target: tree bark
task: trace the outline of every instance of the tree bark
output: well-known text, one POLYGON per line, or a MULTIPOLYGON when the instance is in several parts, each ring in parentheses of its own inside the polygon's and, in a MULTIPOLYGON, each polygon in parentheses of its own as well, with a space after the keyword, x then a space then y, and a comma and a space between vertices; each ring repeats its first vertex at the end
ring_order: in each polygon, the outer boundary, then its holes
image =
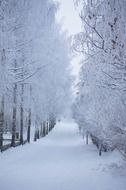
POLYGON ((86 132, 86 144, 90 143, 88 141, 88 132, 86 132))
POLYGON ((100 142, 99 147, 99 156, 103 155, 102 154, 102 144, 100 142))
POLYGON ((24 129, 23 123, 24 117, 23 119, 24 116, 23 103, 24 87, 24 84, 21 84, 21 99, 20 112, 20 144, 23 144, 23 127, 24 129))
POLYGON ((2 97, 1 105, 0 116, 0 149, 2 149, 3 143, 3 137, 4 123, 4 97, 2 97))
POLYGON ((30 143, 30 139, 31 127, 31 109, 29 109, 28 121, 28 125, 27 138, 28 143, 30 143))
MULTIPOLYGON (((12 133, 11 146, 13 146, 14 148, 15 144, 16 130, 16 122, 17 108, 17 84, 15 81, 13 91, 13 111, 12 126, 12 133)), ((14 67, 15 65, 15 70, 14 71, 16 76, 16 72, 17 64, 15 59, 15 63, 14 67)))

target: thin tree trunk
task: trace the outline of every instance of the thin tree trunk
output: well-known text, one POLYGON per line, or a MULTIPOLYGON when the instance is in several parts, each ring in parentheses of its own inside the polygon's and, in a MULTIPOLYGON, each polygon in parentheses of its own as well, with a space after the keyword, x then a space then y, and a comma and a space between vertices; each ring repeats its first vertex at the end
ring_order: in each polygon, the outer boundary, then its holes
POLYGON ((44 120, 43 125, 43 138, 46 134, 45 125, 46 122, 44 120))
MULTIPOLYGON (((31 104, 30 102, 29 108, 30 106, 28 114, 28 126, 27 135, 27 139, 28 143, 30 143, 30 139, 31 129, 31 104)), ((32 89, 31 85, 30 87, 30 98, 29 96, 30 100, 31 101, 32 89)))
POLYGON ((23 119, 24 115, 23 104, 23 100, 24 88, 24 84, 21 84, 21 100, 20 113, 20 144, 23 144, 23 126, 24 128, 23 123, 23 121, 24 117, 23 119))
POLYGON ((48 121, 46 121, 46 135, 47 135, 49 131, 48 128, 48 121))
POLYGON ((34 137, 34 141, 37 141, 38 137, 38 131, 37 120, 37 116, 35 119, 35 126, 34 137))
MULTIPOLYGON (((1 105, 0 114, 0 149, 2 149, 3 143, 3 139, 4 125, 4 96, 3 94, 1 99, 1 103, 0 107, 1 105)), ((5 49, 2 49, 1 54, 1 61, 0 59, 1 63, 0 63, 2 67, 2 72, 3 74, 2 75, 5 75, 5 66, 6 60, 5 49)), ((3 83, 5 79, 4 76, 2 77, 3 83)), ((4 89, 3 90, 4 92, 4 89)))
POLYGON ((40 131, 38 127, 37 134, 37 139, 40 139, 40 131))
POLYGON ((86 144, 88 144, 88 132, 86 132, 86 144))
POLYGON ((2 149, 3 143, 3 136, 4 122, 4 97, 2 97, 1 105, 0 116, 0 149, 2 149))
POLYGON ((100 141, 99 145, 98 149, 99 147, 99 156, 103 155, 102 154, 102 145, 100 141))
POLYGON ((28 121, 28 125, 27 138, 28 143, 30 143, 30 139, 31 127, 31 109, 29 109, 28 121))
POLYGON ((34 141, 37 141, 37 132, 35 128, 34 139, 34 141))
POLYGON ((17 96, 16 98, 17 94, 17 85, 15 82, 14 87, 14 95, 13 93, 14 98, 13 103, 14 103, 13 108, 13 116, 12 129, 12 137, 11 146, 15 146, 15 142, 16 132, 16 113, 17 115, 16 111, 17 113, 16 102, 17 96))
MULTIPOLYGON (((13 91, 13 116, 12 121, 13 119, 12 126, 12 133, 11 146, 13 146, 14 148, 15 144, 16 130, 16 122, 17 108, 17 84, 15 81, 13 91)), ((17 68, 16 59, 15 61, 15 70, 14 70, 16 74, 16 66, 17 68)))
POLYGON ((42 122, 41 124, 40 133, 40 137, 43 137, 43 133, 42 126, 42 122))

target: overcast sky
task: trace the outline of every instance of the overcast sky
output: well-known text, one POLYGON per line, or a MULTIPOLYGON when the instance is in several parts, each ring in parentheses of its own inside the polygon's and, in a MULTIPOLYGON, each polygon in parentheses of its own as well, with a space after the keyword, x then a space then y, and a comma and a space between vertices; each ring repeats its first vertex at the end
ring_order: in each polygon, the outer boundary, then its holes
POLYGON ((64 28, 71 34, 75 34, 81 31, 81 22, 77 12, 74 7, 74 5, 73 0, 55 0, 60 3, 60 8, 58 12, 57 17, 58 21, 62 23, 64 28))

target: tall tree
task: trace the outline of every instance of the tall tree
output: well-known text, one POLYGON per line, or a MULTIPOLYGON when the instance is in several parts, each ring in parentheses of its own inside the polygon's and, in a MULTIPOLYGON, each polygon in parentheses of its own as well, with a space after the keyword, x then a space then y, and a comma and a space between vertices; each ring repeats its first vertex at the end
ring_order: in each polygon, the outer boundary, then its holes
POLYGON ((125 1, 106 0, 87 1, 83 0, 81 6, 82 4, 82 9, 80 13, 80 17, 82 21, 83 27, 83 31, 75 37, 76 44, 75 42, 74 48, 77 52, 81 52, 83 55, 83 64, 81 70, 80 77, 80 81, 78 87, 79 92, 75 106, 76 110, 74 110, 74 116, 81 126, 85 126, 85 131, 89 131, 103 141, 107 142, 107 141, 115 147, 122 147, 124 153, 125 142, 122 140, 120 144, 119 139, 125 139, 125 127, 123 123, 125 123, 125 93, 124 95, 125 87, 125 44, 125 24, 125 1))

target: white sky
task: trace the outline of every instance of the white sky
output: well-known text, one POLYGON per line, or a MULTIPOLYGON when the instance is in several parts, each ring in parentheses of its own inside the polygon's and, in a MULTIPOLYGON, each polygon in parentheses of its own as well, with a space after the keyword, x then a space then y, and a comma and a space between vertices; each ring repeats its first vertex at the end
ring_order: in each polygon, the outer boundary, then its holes
MULTIPOLYGON (((58 22, 61 23, 63 29, 64 29, 69 32, 68 33, 69 35, 73 35, 81 31, 81 21, 78 14, 77 9, 76 11, 74 5, 73 0, 53 0, 60 3, 60 7, 56 16, 58 22)), ((77 56, 73 59, 71 63, 72 68, 72 72, 78 81, 78 75, 80 68, 80 55, 77 56)))
POLYGON ((74 7, 74 5, 73 0, 54 0, 60 3, 60 5, 61 3, 60 8, 57 14, 57 20, 63 24, 63 29, 64 27, 67 31, 68 29, 69 34, 75 34, 81 31, 81 22, 77 12, 74 7))
MULTIPOLYGON (((77 9, 76 11, 74 5, 73 0, 55 0, 55 1, 60 3, 60 9, 59 9, 57 14, 56 17, 58 21, 62 25, 63 29, 67 30, 69 35, 73 35, 81 31, 81 21, 78 14, 77 9)), ((80 68, 79 61, 80 63, 80 57, 79 55, 73 59, 71 63, 72 68, 72 72, 78 79, 78 75, 80 68)))

